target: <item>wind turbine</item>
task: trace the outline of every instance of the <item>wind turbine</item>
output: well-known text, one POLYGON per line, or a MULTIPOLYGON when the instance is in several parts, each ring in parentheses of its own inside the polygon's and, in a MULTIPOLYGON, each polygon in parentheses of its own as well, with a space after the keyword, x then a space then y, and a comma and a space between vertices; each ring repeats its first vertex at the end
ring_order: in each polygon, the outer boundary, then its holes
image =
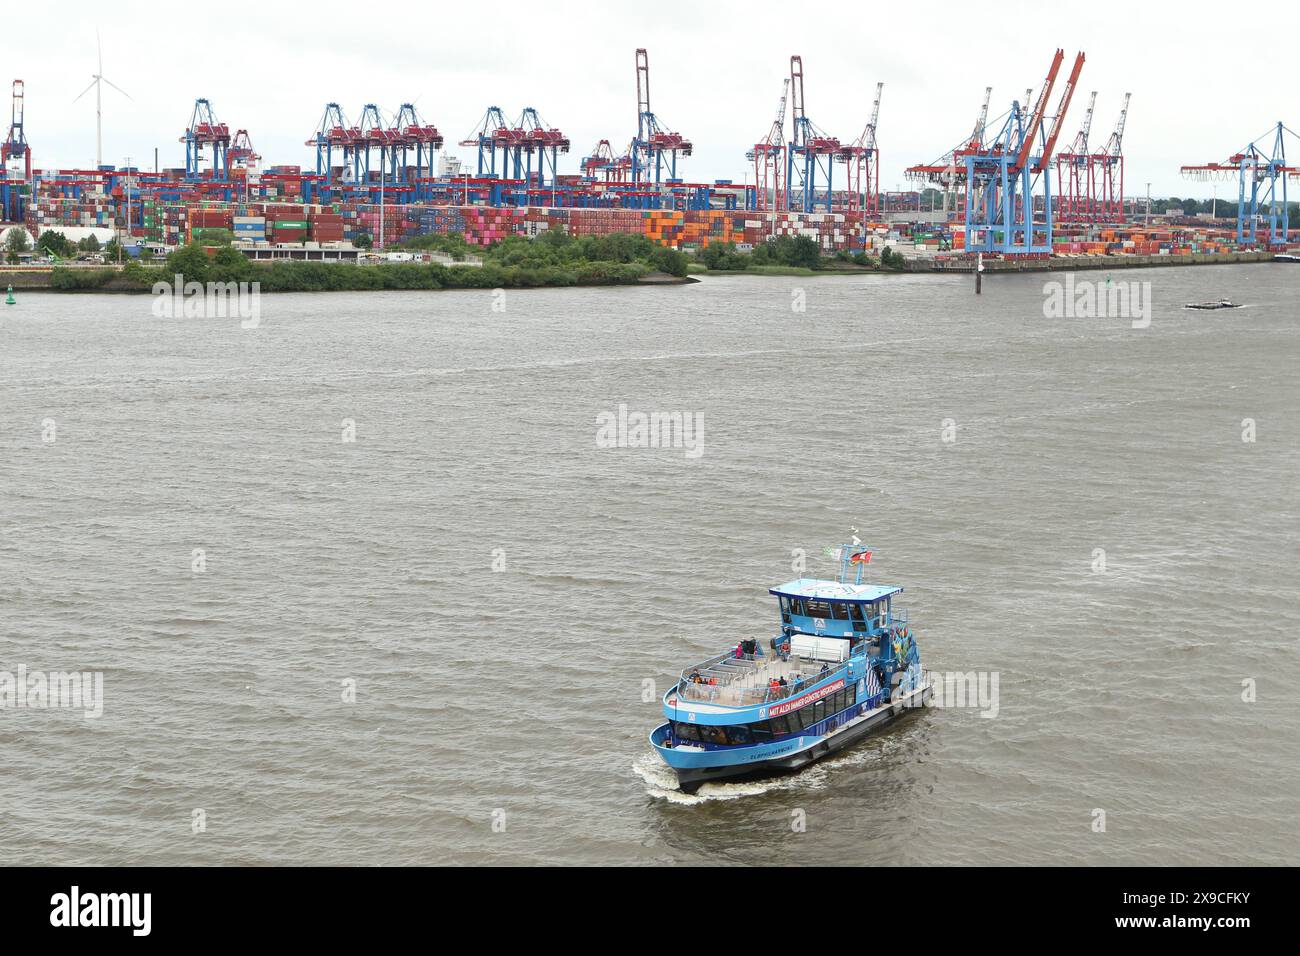
POLYGON ((102 63, 102 47, 99 34, 97 30, 98 71, 93 75, 91 83, 73 102, 75 103, 93 87, 96 92, 96 168, 102 165, 102 84, 107 84, 129 99, 130 95, 103 76, 102 63))

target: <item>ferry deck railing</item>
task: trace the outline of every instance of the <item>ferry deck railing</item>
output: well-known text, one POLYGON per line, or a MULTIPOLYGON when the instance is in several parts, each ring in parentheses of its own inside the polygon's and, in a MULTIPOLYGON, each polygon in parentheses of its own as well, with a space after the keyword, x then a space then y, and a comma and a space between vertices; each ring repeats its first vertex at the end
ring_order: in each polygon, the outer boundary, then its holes
MULTIPOLYGON (((815 671, 810 674, 802 673, 805 661, 797 656, 790 657, 797 680, 788 682, 786 686, 773 689, 768 684, 774 674, 765 665, 776 658, 768 655, 748 654, 737 655, 731 650, 682 671, 678 687, 679 700, 722 703, 731 706, 752 706, 786 698, 847 669, 848 661, 836 665, 825 674, 815 671), (701 682, 692 681, 691 676, 698 673, 701 682)), ((874 620, 868 641, 869 656, 879 652, 888 655, 888 646, 882 646, 881 635, 908 626, 908 612, 904 609, 893 609, 885 622, 874 620)))
POLYGON ((754 706, 786 698, 848 670, 849 660, 828 668, 824 674, 820 669, 803 670, 806 664, 818 669, 818 663, 795 656, 789 658, 795 678, 782 687, 772 688, 768 685, 772 675, 760 662, 767 662, 764 658, 748 655, 737 658, 733 654, 719 656, 682 672, 678 688, 678 700, 718 703, 730 706, 754 706), (701 680, 695 683, 691 678, 697 671, 701 680))

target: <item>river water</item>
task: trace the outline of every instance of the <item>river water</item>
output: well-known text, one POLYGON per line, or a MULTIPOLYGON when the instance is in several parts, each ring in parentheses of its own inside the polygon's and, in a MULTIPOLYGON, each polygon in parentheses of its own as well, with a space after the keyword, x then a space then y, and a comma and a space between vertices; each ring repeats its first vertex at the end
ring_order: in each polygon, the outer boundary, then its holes
POLYGON ((1157 864, 1294 863, 1300 844, 1299 660, 1300 423, 1298 269, 1267 265, 1116 271, 1111 281, 1149 283, 1151 317, 1044 317, 1046 275, 988 276, 978 298, 969 276, 720 277, 684 287, 263 296, 258 328, 228 318, 156 318, 146 297, 23 295, 0 318, 0 670, 102 672, 103 714, 33 706, 0 709, 0 829, 10 864, 855 863, 1157 864), (768 587, 789 580, 800 548, 814 576, 834 571, 821 552, 855 528, 875 550, 870 579, 898 584, 929 669, 998 676, 997 706, 933 708, 798 776, 678 793, 644 738, 660 719, 656 700, 681 668, 778 624, 768 587), (600 447, 596 419, 623 406, 701 421, 694 448, 600 447), (1229 296, 1246 308, 1190 313, 1183 303, 1229 296))

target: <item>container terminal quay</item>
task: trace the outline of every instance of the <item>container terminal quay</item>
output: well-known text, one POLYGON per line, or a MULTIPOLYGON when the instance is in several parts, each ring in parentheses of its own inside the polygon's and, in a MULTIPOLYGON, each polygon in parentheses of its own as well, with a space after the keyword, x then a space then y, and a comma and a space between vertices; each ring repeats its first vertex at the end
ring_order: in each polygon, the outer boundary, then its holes
POLYGON ((773 74, 773 115, 755 118, 755 141, 736 162, 743 180, 692 181, 688 175, 693 142, 661 120, 650 100, 648 52, 635 51, 636 115, 632 114, 630 75, 627 116, 603 139, 583 151, 530 105, 516 115, 490 105, 470 132, 453 144, 410 102, 389 110, 369 102, 352 115, 330 102, 304 141, 314 164, 265 164, 248 132, 219 120, 213 102, 197 98, 182 136, 184 167, 164 168, 104 164, 97 127, 95 164, 75 169, 41 168, 35 123, 30 142, 22 79, 13 81, 10 127, 1 148, 0 209, 10 268, 48 266, 55 258, 10 237, 15 229, 35 240, 48 230, 100 244, 115 240, 121 257, 164 254, 182 245, 232 245, 254 260, 299 259, 354 262, 403 257, 402 244, 429 234, 460 234, 470 245, 486 247, 509 236, 535 237, 556 229, 577 237, 632 233, 687 253, 725 242, 741 253, 786 235, 812 238, 823 256, 879 256, 887 249, 913 269, 971 270, 977 259, 993 269, 1179 264, 1286 259, 1300 246, 1287 199, 1287 184, 1300 173, 1285 157, 1292 128, 1258 117, 1266 132, 1255 139, 1204 144, 1222 160, 1182 166, 1179 173, 1189 181, 1222 181, 1233 199, 1173 204, 1126 193, 1124 140, 1131 94, 1107 93, 1113 125, 1096 124, 1099 92, 1085 93, 1085 55, 1056 50, 1037 85, 994 111, 992 87, 972 96, 973 127, 954 133, 955 145, 935 158, 906 168, 910 191, 880 191, 883 82, 878 83, 856 137, 832 135, 813 121, 816 101, 806 99, 804 58, 795 54, 773 74))

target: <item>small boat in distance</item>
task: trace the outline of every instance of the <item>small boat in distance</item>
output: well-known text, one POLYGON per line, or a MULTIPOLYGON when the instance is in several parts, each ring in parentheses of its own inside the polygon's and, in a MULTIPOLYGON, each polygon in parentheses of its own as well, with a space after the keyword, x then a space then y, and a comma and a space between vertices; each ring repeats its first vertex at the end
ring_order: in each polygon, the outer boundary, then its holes
POLYGON ((1198 303, 1189 303, 1184 306, 1185 309, 1202 310, 1208 310, 1231 309, 1240 308, 1241 306, 1226 298, 1221 300, 1198 303))
POLYGON ((1277 262, 1292 263, 1300 263, 1300 255, 1289 253, 1279 253, 1274 255, 1273 261, 1277 262))
POLYGON ((682 670, 680 678, 662 697, 665 722, 648 737, 659 756, 676 772, 681 790, 691 794, 706 782, 767 776, 796 771, 871 734, 932 700, 932 687, 921 666, 918 646, 910 631, 906 612, 893 605, 902 587, 864 582, 863 577, 872 552, 854 536, 852 543, 830 552, 840 567, 837 581, 802 578, 768 589, 778 600, 781 624, 778 635, 765 641, 747 637, 725 652, 682 670))

